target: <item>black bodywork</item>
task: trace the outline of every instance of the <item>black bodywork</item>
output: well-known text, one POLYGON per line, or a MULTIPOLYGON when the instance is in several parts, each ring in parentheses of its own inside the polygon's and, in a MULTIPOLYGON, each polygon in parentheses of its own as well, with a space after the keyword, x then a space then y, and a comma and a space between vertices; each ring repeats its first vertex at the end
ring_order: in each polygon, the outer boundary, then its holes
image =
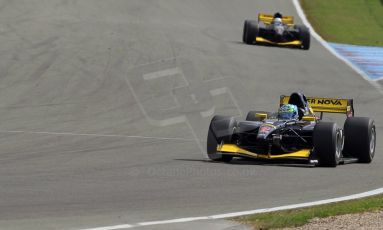
POLYGON ((272 24, 268 25, 265 25, 261 26, 260 24, 259 29, 258 36, 273 42, 278 43, 285 42, 289 42, 302 39, 300 35, 300 30, 298 26, 288 27, 290 26, 284 25, 277 25, 272 24))
POLYGON ((269 119, 264 121, 247 121, 239 122, 237 127, 232 136, 232 141, 238 146, 246 150, 260 154, 280 155, 281 154, 295 152, 304 149, 313 149, 313 132, 316 122, 293 120, 288 121, 273 119, 269 119))

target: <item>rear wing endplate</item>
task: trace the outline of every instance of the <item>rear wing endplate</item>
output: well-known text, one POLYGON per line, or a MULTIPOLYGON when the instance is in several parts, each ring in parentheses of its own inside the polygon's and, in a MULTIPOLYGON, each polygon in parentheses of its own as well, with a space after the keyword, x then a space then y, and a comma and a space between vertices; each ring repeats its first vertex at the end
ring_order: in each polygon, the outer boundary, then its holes
MULTIPOLYGON (((271 24, 273 20, 274 16, 269 14, 259 13, 258 16, 258 22, 263 22, 265 24, 271 24)), ((284 16, 283 15, 282 20, 283 23, 288 25, 291 26, 294 24, 294 17, 292 16, 284 16)))
MULTIPOLYGON (((313 112, 320 112, 321 114, 321 119, 323 113, 337 113, 346 114, 347 117, 353 117, 354 115, 353 99, 328 98, 312 97, 307 97, 307 100, 313 112)), ((280 100, 280 105, 289 103, 288 102, 290 97, 288 96, 281 95, 280 100)))

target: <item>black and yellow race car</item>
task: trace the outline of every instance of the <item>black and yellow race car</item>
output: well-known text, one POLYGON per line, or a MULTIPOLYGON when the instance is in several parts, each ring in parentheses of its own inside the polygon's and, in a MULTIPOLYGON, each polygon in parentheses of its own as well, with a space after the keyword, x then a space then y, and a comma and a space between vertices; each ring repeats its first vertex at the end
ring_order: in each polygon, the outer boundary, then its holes
POLYGON ((310 47, 310 31, 306 26, 302 25, 294 25, 294 20, 293 16, 283 16, 279 13, 275 13, 274 15, 261 13, 258 16, 258 21, 252 20, 245 20, 244 24, 243 35, 243 42, 247 44, 269 44, 279 46, 285 46, 303 48, 301 49, 308 50, 310 47))
POLYGON ((260 111, 250 111, 247 115, 246 120, 239 122, 233 117, 215 115, 212 119, 209 128, 207 140, 207 153, 209 158, 214 161, 230 162, 234 157, 267 160, 290 161, 330 167, 335 167, 339 164, 358 162, 365 163, 370 163, 374 157, 376 142, 376 132, 374 120, 368 117, 354 117, 353 99, 326 98, 308 97, 300 93, 294 93, 289 96, 281 95, 280 100, 280 105, 288 104, 295 105, 298 109, 299 118, 290 120, 280 119, 276 113, 260 111), (343 129, 333 122, 322 121, 323 113, 341 113, 347 116, 343 129))

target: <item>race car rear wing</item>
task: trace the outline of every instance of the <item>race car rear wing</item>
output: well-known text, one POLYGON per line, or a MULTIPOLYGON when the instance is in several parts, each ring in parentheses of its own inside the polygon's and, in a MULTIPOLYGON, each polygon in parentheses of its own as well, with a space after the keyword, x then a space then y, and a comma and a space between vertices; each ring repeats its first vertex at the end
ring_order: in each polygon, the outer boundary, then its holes
MULTIPOLYGON (((308 97, 307 96, 307 100, 308 102, 310 107, 312 108, 313 112, 317 112, 321 113, 321 119, 323 115, 323 113, 339 113, 346 114, 347 117, 353 117, 354 115, 353 99, 348 99, 330 98, 308 97)), ((280 100, 280 105, 289 103, 288 102, 290 97, 288 96, 281 95, 280 100)))
MULTIPOLYGON (((273 20, 273 15, 261 13, 259 13, 258 16, 258 22, 262 22, 266 24, 271 24, 273 20)), ((282 20, 283 23, 288 25, 291 26, 294 24, 294 20, 293 16, 284 16, 283 15, 282 20)))

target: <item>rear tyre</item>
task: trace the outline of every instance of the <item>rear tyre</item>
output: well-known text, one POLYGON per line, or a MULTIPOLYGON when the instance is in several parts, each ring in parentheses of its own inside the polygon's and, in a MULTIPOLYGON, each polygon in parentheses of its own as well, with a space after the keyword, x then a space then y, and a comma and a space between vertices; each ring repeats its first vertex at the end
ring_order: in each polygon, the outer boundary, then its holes
POLYGON ((243 35, 243 42, 247 44, 254 44, 256 40, 256 38, 259 32, 259 29, 257 21, 251 20, 245 20, 244 24, 243 35))
POLYGON ((336 167, 338 164, 341 157, 342 148, 343 142, 343 138, 342 133, 335 123, 331 122, 319 122, 315 127, 313 133, 314 150, 318 157, 320 166, 331 167, 336 167))
POLYGON ((246 121, 263 121, 258 117, 256 117, 256 113, 263 113, 267 114, 267 117, 270 118, 272 114, 272 113, 264 111, 249 111, 246 117, 246 121))
POLYGON ((346 119, 344 126, 345 138, 344 152, 346 155, 358 158, 360 163, 370 163, 374 157, 376 144, 376 130, 374 120, 370 118, 364 117, 350 117, 346 119))
POLYGON ((305 50, 308 50, 310 47, 310 34, 309 30, 306 26, 300 25, 296 25, 296 27, 299 31, 299 37, 302 43, 301 48, 305 50))
POLYGON ((217 147, 219 144, 226 143, 226 144, 231 143, 232 136, 237 125, 237 123, 234 117, 221 116, 217 115, 212 118, 209 128, 207 139, 207 151, 208 157, 212 160, 217 161, 230 162, 233 158, 232 156, 224 155, 217 153, 217 147))

